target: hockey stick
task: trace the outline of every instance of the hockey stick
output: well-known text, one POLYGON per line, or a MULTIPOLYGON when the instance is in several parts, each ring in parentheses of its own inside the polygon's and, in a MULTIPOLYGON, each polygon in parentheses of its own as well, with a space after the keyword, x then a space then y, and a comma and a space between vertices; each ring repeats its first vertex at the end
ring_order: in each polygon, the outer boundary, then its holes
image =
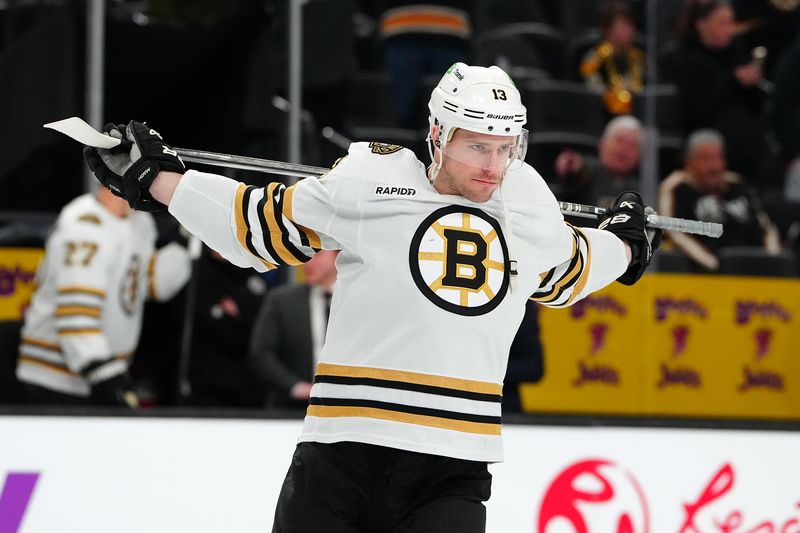
MULTIPOLYGON (((188 162, 274 174, 304 178, 321 176, 329 170, 328 168, 249 157, 181 148, 175 148, 179 155, 188 162)), ((84 144, 97 147, 110 148, 118 145, 120 141, 97 131, 76 116, 49 124, 44 126, 65 134, 84 144)), ((650 213, 647 217, 647 226, 674 231, 701 235, 717 238, 722 235, 723 229, 722 224, 662 216, 650 213)), ((595 206, 563 202, 559 202, 559 208, 563 214, 595 219, 605 213, 606 209, 595 206)))
MULTIPOLYGON (((326 168, 243 156, 225 154, 182 148, 174 148, 184 161, 209 165, 305 178, 310 177, 319 177, 331 169, 326 168)), ((701 235, 717 238, 722 235, 723 229, 721 224, 650 214, 647 218, 647 226, 674 231, 701 235)), ((606 209, 595 206, 564 202, 559 202, 559 208, 563 214, 596 219, 605 213, 606 209)))

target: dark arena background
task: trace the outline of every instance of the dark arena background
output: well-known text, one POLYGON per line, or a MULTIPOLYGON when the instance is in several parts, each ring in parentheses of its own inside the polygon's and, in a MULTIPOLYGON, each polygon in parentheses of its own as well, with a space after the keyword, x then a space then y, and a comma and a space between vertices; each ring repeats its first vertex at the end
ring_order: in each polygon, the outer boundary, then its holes
MULTIPOLYGON (((373 153, 410 149, 424 165, 430 165, 428 100, 450 64, 497 65, 511 76, 527 110, 527 163, 535 168, 558 200, 608 208, 618 192, 633 188, 661 215, 724 224, 721 238, 667 231, 645 275, 631 288, 615 283, 560 310, 530 300, 510 351, 502 391, 504 461, 488 465, 493 478, 485 531, 496 533, 800 533, 800 269, 800 2, 789 0, 495 0, 406 2, 385 0, 0 0, 0 533, 103 532, 251 532, 271 530, 278 495, 302 428, 331 301, 313 292, 323 285, 311 269, 283 266, 262 273, 236 267, 191 236, 166 210, 154 213, 156 247, 179 244, 191 255, 189 279, 171 299, 145 302, 136 350, 124 355, 134 407, 98 405, 91 401, 31 403, 17 373, 22 361, 31 362, 22 328, 41 278, 45 246, 62 209, 78 196, 99 190, 77 142, 42 125, 76 115, 101 131, 106 123, 145 122, 176 147, 331 169, 353 142, 373 142, 373 153), (299 290, 308 305, 293 308, 299 290)), ((297 183, 298 175, 189 161, 186 166, 256 186, 297 183)), ((39 355, 36 364, 79 377, 68 365, 39 355)), ((413 200, 415 189, 389 188, 379 194, 413 200)), ((577 227, 597 227, 597 216, 564 218, 577 227)), ((108 285, 108 294, 125 298, 125 288, 108 285)))

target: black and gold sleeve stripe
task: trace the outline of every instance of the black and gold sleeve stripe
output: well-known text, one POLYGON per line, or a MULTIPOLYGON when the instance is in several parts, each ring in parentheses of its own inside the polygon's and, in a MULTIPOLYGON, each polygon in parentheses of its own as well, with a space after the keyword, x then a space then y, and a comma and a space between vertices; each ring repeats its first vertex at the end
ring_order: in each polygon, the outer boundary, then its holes
POLYGON ((101 309, 98 307, 86 305, 61 305, 56 308, 55 313, 55 317, 79 316, 83 316, 95 318, 99 318, 101 315, 101 309))
POLYGON ((287 189, 279 183, 273 183, 263 188, 258 188, 241 184, 237 190, 235 198, 234 214, 236 226, 236 237, 241 246, 270 269, 280 265, 298 265, 308 261, 321 246, 320 238, 315 232, 295 224, 292 218, 292 204, 293 188, 287 189))
POLYGON ((267 186, 264 196, 258 204, 258 214, 264 236, 265 245, 271 254, 275 258, 283 265, 297 265, 307 261, 311 258, 302 252, 291 242, 289 231, 283 220, 282 195, 283 186, 277 183, 272 183, 267 186))
POLYGON ((102 313, 105 297, 104 290, 86 286, 74 285, 59 287, 56 298, 56 307, 54 312, 55 324, 58 335, 75 335, 98 334, 102 333, 102 313))
POLYGON ((277 265, 258 252, 253 243, 253 235, 248 214, 249 208, 250 197, 255 187, 240 184, 237 189, 235 196, 234 207, 234 214, 236 226, 236 237, 240 245, 261 262, 268 269, 274 269, 277 265))
POLYGON ((580 229, 570 226, 573 240, 571 256, 567 261, 551 269, 543 275, 539 286, 530 299, 536 302, 553 307, 560 307, 570 305, 587 284, 591 261, 591 251, 588 239, 580 229))
POLYGON ((284 216, 293 223, 299 234, 302 245, 309 247, 318 252, 322 248, 321 244, 321 240, 318 234, 312 230, 294 222, 293 205, 293 201, 294 193, 297 185, 293 185, 285 189, 283 196, 282 209, 284 216))
POLYGON ((101 298, 105 298, 105 293, 103 290, 91 287, 85 286, 65 286, 59 288, 58 291, 59 296, 64 295, 86 295, 101 298))

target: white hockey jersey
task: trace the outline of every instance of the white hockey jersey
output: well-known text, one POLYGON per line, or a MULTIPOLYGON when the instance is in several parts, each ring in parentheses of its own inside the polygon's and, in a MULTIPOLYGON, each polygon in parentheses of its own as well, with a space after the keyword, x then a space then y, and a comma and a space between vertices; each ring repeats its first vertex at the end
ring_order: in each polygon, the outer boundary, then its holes
POLYGON ((501 391, 509 350, 529 297, 550 306, 565 306, 615 280, 628 268, 623 242, 609 232, 575 228, 565 223, 554 197, 538 173, 528 165, 508 173, 502 186, 487 203, 476 204, 462 197, 439 194, 428 181, 424 166, 408 149, 377 143, 354 143, 345 158, 321 179, 306 179, 289 188, 273 183, 264 188, 248 187, 219 176, 192 171, 185 173, 172 199, 170 210, 184 226, 235 264, 263 270, 278 264, 298 264, 321 248, 341 249, 329 325, 300 441, 355 441, 471 460, 501 461, 501 391))
POLYGON ((123 219, 112 214, 90 193, 75 199, 63 208, 47 241, 45 256, 37 271, 36 288, 22 328, 17 374, 19 380, 63 393, 88 397, 91 388, 80 372, 90 363, 115 359, 104 371, 109 377, 125 371, 139 338, 145 298, 170 299, 188 279, 190 268, 189 256, 181 246, 171 244, 156 253, 154 247, 157 235, 154 220, 148 213, 134 212, 123 219))

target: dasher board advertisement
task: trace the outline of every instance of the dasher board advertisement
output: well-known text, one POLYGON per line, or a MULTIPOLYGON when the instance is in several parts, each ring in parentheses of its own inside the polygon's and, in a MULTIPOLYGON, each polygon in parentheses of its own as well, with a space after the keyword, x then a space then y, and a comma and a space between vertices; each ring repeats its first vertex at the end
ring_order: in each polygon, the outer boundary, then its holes
MULTIPOLYGON (((0 417, 0 533, 80 532, 85 533, 263 532, 271 529, 275 505, 300 429, 300 421, 125 418, 29 417, 0 417)), ((487 533, 800 533, 800 460, 800 432, 574 427, 511 425, 504 428, 506 461, 489 467, 493 475, 492 497, 488 503, 487 533)))

